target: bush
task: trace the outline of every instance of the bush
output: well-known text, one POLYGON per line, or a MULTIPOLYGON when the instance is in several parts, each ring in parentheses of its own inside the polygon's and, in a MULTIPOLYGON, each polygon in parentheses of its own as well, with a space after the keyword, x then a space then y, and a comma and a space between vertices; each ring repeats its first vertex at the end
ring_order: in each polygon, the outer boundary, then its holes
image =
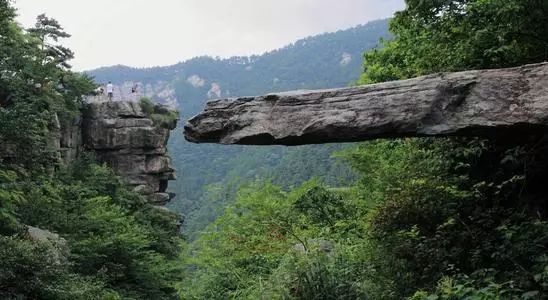
POLYGON ((179 118, 179 112, 162 105, 153 103, 148 97, 142 97, 139 102, 143 111, 153 122, 155 126, 164 128, 169 129, 175 129, 176 125, 179 118))
MULTIPOLYGON (((168 212, 157 211, 139 195, 129 190, 110 169, 94 164, 87 159, 83 159, 67 170, 61 170, 52 178, 41 178, 40 184, 27 184, 24 189, 26 200, 18 206, 17 212, 22 223, 53 231, 66 239, 70 249, 69 266, 74 273, 87 278, 92 278, 103 285, 109 290, 113 290, 129 299, 172 299, 175 294, 174 283, 178 281, 181 271, 178 267, 177 256, 180 241, 177 235, 177 224, 173 215, 168 212)), ((37 287, 38 291, 46 287, 37 287)))
POLYGON ((52 244, 27 240, 17 237, 10 237, 0 236, 0 298, 7 299, 122 299, 114 292, 105 288, 101 282, 91 277, 82 276, 71 272, 71 265, 66 259, 59 256, 58 249, 52 244))

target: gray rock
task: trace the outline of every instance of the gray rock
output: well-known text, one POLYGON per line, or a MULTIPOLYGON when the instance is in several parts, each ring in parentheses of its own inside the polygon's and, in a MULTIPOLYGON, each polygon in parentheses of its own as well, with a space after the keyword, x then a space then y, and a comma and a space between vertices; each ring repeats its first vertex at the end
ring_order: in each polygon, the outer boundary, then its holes
POLYGON ((171 195, 167 193, 156 193, 151 196, 151 202, 154 204, 160 205, 164 205, 168 203, 171 199, 171 195))
POLYGON ((294 251, 301 253, 306 253, 307 251, 314 250, 318 250, 327 254, 331 253, 332 252, 334 248, 333 243, 327 240, 323 239, 312 239, 308 241, 307 242, 307 246, 303 245, 303 243, 298 243, 294 245, 292 247, 294 251))
POLYGON ((95 152, 99 161, 107 164, 130 185, 135 186, 134 190, 148 197, 151 203, 165 205, 172 197, 165 193, 168 180, 175 177, 169 156, 168 157, 166 147, 170 134, 170 130, 153 124, 153 121, 144 114, 139 103, 115 101, 117 102, 95 102, 89 103, 83 117, 83 143, 85 147, 95 152))
POLYGON ((27 232, 29 239, 36 241, 43 242, 51 242, 55 243, 64 244, 66 245, 66 241, 57 234, 46 230, 31 226, 27 226, 27 232))
POLYGON ((441 136, 460 135, 489 137, 510 134, 514 136, 546 130, 548 125, 548 62, 508 69, 485 70, 435 74, 407 80, 347 88, 312 91, 303 91, 210 101, 202 113, 188 121, 185 127, 186 140, 201 143, 243 144, 265 145, 270 144, 294 145, 339 142, 349 142, 383 138, 418 136, 441 136))
POLYGON ((148 195, 153 194, 153 191, 149 186, 145 185, 139 185, 135 187, 134 187, 133 191, 142 195, 148 195))
POLYGON ((85 114, 87 118, 94 119, 123 118, 144 118, 145 116, 141 108, 140 104, 136 102, 126 101, 108 101, 104 102, 93 102, 88 104, 86 113, 85 114))
POLYGON ((122 127, 120 128, 106 127, 101 124, 104 122, 96 122, 92 121, 85 124, 84 131, 84 135, 86 139, 85 143, 95 149, 123 149, 127 148, 138 149, 153 149, 165 147, 165 145, 169 136, 169 130, 152 126, 136 127, 122 127))
POLYGON ((58 150, 65 165, 69 164, 77 158, 80 154, 82 150, 82 121, 80 116, 76 116, 71 123, 61 126, 59 141, 59 148, 58 150))
POLYGON ((165 156, 149 156, 146 160, 146 173, 150 174, 167 173, 173 173, 173 169, 171 167, 171 162, 169 157, 165 156))
POLYGON ((26 236, 29 240, 49 245, 48 249, 50 256, 57 264, 61 264, 67 260, 70 250, 67 241, 63 238, 61 238, 58 234, 50 232, 50 231, 31 226, 27 226, 26 236))

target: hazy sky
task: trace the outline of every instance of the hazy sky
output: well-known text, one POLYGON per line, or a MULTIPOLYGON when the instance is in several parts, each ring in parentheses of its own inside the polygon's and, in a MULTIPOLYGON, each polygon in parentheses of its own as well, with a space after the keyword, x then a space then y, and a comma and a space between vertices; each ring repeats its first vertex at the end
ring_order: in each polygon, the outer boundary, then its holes
POLYGON ((404 8, 404 0, 153 0, 16 0, 15 5, 18 9, 18 20, 25 28, 33 25, 38 14, 44 13, 57 19, 73 37, 64 43, 76 52, 76 59, 72 62, 76 70, 84 70, 107 65, 121 64, 139 67, 173 64, 196 56, 207 55, 226 57, 236 55, 260 54, 266 51, 278 48, 306 36, 348 28, 368 21, 391 16, 395 11, 404 8))

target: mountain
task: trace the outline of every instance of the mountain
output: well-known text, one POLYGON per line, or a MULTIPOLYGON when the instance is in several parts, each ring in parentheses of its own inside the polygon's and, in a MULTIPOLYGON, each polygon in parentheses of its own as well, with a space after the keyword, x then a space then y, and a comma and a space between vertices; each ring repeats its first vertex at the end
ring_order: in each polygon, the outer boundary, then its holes
MULTIPOLYGON (((117 88, 115 93, 117 97, 138 97, 145 95, 158 102, 177 107, 181 112, 180 128, 186 119, 198 113, 208 99, 262 94, 288 90, 325 88, 346 86, 358 78, 363 68, 362 55, 364 51, 378 46, 380 38, 389 38, 388 20, 379 20, 349 29, 305 38, 285 47, 260 55, 224 59, 208 57, 199 57, 167 67, 137 68, 122 66, 105 67, 87 72, 101 83, 112 81, 117 88), (132 96, 129 92, 134 84, 138 84, 138 94, 132 96)), ((345 166, 332 157, 332 153, 345 147, 341 144, 295 147, 261 147, 225 146, 202 144, 192 144, 185 141, 178 130, 170 140, 169 149, 179 176, 178 180, 170 185, 170 190, 178 195, 171 208, 186 215, 184 233, 191 238, 217 217, 224 205, 232 199, 235 189, 243 183, 256 180, 269 180, 289 188, 316 176, 332 186, 344 186, 354 180, 354 174, 345 166)))

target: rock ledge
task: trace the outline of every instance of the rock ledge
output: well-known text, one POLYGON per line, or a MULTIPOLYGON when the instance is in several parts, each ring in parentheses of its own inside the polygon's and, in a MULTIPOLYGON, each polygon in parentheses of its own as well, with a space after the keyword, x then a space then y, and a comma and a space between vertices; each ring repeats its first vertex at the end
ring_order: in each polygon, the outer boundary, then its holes
POLYGON ((548 126, 548 62, 507 69, 484 70, 435 74, 413 79, 347 88, 311 91, 299 91, 261 96, 226 99, 209 102, 202 113, 189 120, 185 127, 185 138, 191 142, 206 143, 268 145, 274 144, 291 145, 362 141, 371 139, 418 136, 441 136, 460 135, 489 137, 502 135, 515 136, 546 130, 548 126))

